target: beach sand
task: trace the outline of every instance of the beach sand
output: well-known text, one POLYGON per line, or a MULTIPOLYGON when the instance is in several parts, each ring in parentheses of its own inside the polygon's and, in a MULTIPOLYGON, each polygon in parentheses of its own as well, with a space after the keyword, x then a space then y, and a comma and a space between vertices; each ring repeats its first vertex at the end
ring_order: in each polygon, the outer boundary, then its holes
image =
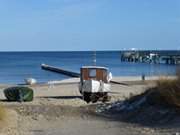
MULTIPOLYGON (((5 106, 9 110, 8 113, 7 124, 0 130, 0 134, 17 135, 72 135, 70 134, 77 135, 83 134, 90 135, 101 135, 99 134, 108 135, 141 135, 173 134, 179 132, 170 129, 166 129, 150 127, 145 126, 132 123, 124 122, 117 119, 111 119, 101 116, 95 112, 95 108, 101 103, 99 102, 95 104, 88 104, 84 101, 82 99, 78 89, 79 78, 60 81, 53 81, 46 84, 41 84, 35 85, 30 87, 34 89, 34 100, 31 102, 22 103, 16 102, 7 102, 3 94, 3 89, 10 85, 0 85, 0 94, 1 104, 5 106)), ((127 99, 131 96, 139 94, 146 90, 148 87, 152 87, 154 84, 154 82, 149 80, 157 79, 157 77, 149 78, 147 82, 142 82, 140 77, 125 77, 123 80, 123 77, 118 77, 113 79, 116 81, 125 83, 129 85, 112 84, 112 91, 108 94, 112 97, 110 103, 127 99)))

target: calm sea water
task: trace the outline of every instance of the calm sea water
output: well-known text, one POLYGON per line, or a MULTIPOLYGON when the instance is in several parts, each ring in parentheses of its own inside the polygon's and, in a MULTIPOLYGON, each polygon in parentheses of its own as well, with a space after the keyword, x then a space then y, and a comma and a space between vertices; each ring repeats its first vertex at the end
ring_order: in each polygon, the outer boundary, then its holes
MULTIPOLYGON (((59 67, 79 72, 80 67, 84 65, 92 65, 93 63, 93 56, 94 52, 0 52, 0 83, 13 83, 11 84, 19 83, 23 83, 25 78, 31 77, 35 78, 39 82, 45 82, 51 80, 60 80, 69 77, 67 77, 63 75, 42 70, 40 66, 43 63, 55 66, 59 66, 59 67)), ((98 52, 99 51, 96 52, 97 64, 99 66, 104 66, 109 67, 110 71, 112 72, 113 76, 137 76, 142 74, 151 75, 170 75, 175 74, 176 66, 174 65, 156 64, 134 63, 125 63, 120 61, 120 51, 104 51, 98 52)))

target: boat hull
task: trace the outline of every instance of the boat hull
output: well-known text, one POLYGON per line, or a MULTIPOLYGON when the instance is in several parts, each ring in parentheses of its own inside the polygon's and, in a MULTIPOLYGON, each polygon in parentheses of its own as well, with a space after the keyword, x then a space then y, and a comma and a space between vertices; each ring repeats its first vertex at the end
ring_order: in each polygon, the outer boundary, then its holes
POLYGON ((8 101, 17 101, 21 102, 25 101, 24 102, 28 101, 32 101, 33 99, 33 90, 31 88, 25 87, 11 87, 9 88, 8 88, 4 90, 4 94, 8 101))
POLYGON ((109 92, 111 87, 110 84, 102 82, 103 81, 89 80, 85 80, 81 86, 80 84, 80 88, 79 88, 81 92, 95 93, 104 92, 109 92))

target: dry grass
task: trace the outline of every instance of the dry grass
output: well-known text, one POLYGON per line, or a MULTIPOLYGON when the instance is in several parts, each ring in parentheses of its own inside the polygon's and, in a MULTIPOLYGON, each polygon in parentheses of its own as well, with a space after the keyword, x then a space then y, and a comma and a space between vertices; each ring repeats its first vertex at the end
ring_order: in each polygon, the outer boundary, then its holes
POLYGON ((156 85, 156 93, 158 93, 160 97, 161 96, 163 98, 163 102, 170 105, 178 107, 180 107, 180 72, 177 72, 177 78, 173 79, 165 78, 159 78, 161 79, 157 80, 156 85))
POLYGON ((1 104, 0 107, 0 121, 1 121, 5 120, 6 116, 6 110, 1 104))

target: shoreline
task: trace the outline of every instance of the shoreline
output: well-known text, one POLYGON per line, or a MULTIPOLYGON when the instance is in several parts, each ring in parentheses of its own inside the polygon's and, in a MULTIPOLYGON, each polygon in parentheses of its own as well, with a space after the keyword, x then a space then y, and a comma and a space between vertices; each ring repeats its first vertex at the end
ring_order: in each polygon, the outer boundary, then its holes
MULTIPOLYGON (((81 98, 81 94, 79 92, 79 86, 80 78, 68 78, 70 79, 66 79, 57 81, 51 81, 44 83, 36 84, 32 85, 20 84, 21 85, 15 84, 16 85, 10 84, 0 84, 0 100, 4 100, 5 98, 3 91, 5 88, 17 86, 23 86, 32 88, 34 91, 34 93, 35 101, 31 101, 37 103, 38 103, 42 102, 40 98, 51 99, 54 101, 54 97, 60 97, 60 99, 64 99, 61 101, 70 101, 75 99, 76 101, 81 102, 79 99, 80 96, 81 98)), ((146 81, 149 83, 147 83, 144 81, 142 81, 140 76, 136 77, 128 76, 130 77, 115 77, 111 80, 114 81, 119 82, 119 84, 117 84, 111 83, 111 92, 114 93, 120 93, 120 95, 118 94, 112 94, 114 97, 112 101, 116 101, 117 100, 122 99, 121 93, 125 93, 125 94, 127 97, 129 93, 128 90, 131 92, 135 91, 139 91, 139 86, 140 87, 152 84, 151 81, 146 81), (133 90, 135 89, 132 87, 136 87, 137 85, 137 90, 133 90), (127 83, 129 86, 123 85, 127 83)), ((153 80, 158 79, 158 77, 147 77, 147 80, 153 80)), ((145 88, 140 88, 140 89, 144 89, 145 88)), ((72 105, 72 103, 69 104, 72 105)))
MULTIPOLYGON (((77 78, 71 77, 67 79, 57 80, 52 80, 45 82, 41 82, 33 85, 32 86, 41 85, 47 85, 56 84, 54 85, 59 84, 69 84, 78 83, 80 82, 80 78, 77 78)), ((114 76, 112 79, 112 81, 123 82, 129 82, 138 81, 142 81, 142 76, 114 76)), ((154 81, 159 79, 162 78, 174 79, 177 77, 174 75, 166 75, 168 76, 163 75, 161 76, 145 76, 145 81, 154 81)), ((25 83, 15 84, 17 83, 12 84, 14 83, 0 83, 0 89, 1 87, 12 86, 31 86, 31 85, 26 85, 25 83)))

